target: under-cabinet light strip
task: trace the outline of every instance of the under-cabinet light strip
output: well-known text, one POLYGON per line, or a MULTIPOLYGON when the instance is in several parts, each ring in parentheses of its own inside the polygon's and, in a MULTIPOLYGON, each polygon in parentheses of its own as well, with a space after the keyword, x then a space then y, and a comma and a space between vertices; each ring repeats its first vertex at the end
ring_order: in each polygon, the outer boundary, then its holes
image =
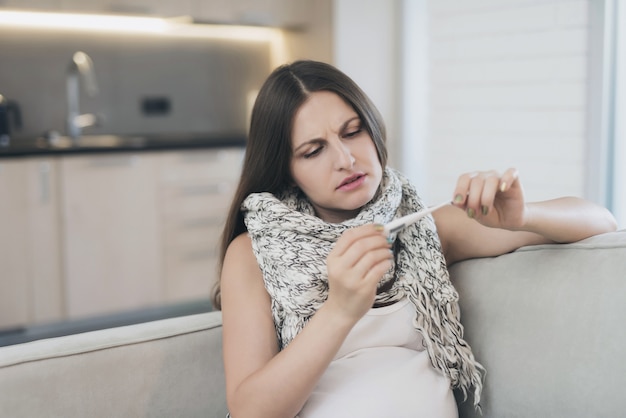
POLYGON ((84 14, 62 13, 34 12, 6 10, 7 11, 0 11, 0 26, 11 27, 17 27, 38 29, 69 29, 103 31, 125 31, 151 33, 166 32, 168 23, 165 19, 146 17, 123 16, 84 14))
POLYGON ((266 42, 274 42, 282 36, 280 30, 275 28, 235 25, 193 24, 190 17, 163 18, 116 15, 74 13, 39 12, 15 10, 0 10, 0 28, 16 28, 48 30, 71 30, 104 32, 137 33, 196 38, 214 38, 266 42))

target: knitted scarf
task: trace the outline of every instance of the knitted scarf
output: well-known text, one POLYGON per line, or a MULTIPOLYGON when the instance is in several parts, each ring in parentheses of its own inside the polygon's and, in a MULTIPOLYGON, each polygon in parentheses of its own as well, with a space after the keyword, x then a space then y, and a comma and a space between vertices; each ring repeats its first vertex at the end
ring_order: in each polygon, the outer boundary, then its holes
MULTIPOLYGON (((301 192, 295 189, 289 190, 277 197, 269 193, 255 193, 248 196, 242 205, 245 223, 252 241, 252 248, 263 275, 265 286, 271 298, 271 306, 280 346, 285 348, 326 300, 328 292, 326 259, 334 244, 343 232, 350 228, 370 223, 385 224, 393 219, 419 210, 424 207, 414 187, 397 171, 387 168, 384 172, 380 191, 375 199, 368 203, 355 218, 336 224, 326 222, 317 217, 311 204, 301 192)), ((478 407, 482 386, 483 367, 475 360, 470 347, 463 338, 463 328, 459 320, 458 294, 451 283, 433 218, 429 216, 399 232, 394 245, 395 267, 381 279, 380 286, 394 278, 392 287, 377 295, 375 303, 389 303, 407 297, 415 309, 414 326, 422 335, 432 365, 450 379, 452 386, 460 388, 465 396, 470 388, 474 387, 474 404, 478 407)))

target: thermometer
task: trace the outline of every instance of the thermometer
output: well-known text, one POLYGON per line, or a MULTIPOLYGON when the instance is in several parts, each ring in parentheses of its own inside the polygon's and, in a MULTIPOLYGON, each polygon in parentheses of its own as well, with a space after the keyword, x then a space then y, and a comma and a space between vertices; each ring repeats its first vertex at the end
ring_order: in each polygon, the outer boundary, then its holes
POLYGON ((388 235, 394 235, 405 227, 410 225, 416 222, 425 216, 429 214, 442 207, 451 203, 450 201, 446 201, 437 205, 426 208, 422 210, 402 217, 394 220, 388 223, 384 227, 384 232, 388 235))

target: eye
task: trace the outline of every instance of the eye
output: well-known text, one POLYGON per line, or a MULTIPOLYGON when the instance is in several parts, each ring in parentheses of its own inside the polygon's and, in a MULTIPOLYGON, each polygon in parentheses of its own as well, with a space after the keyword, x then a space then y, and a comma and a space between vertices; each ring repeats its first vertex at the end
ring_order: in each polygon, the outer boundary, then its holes
POLYGON ((352 129, 348 129, 348 131, 343 135, 345 139, 346 138, 352 138, 356 136, 362 132, 362 128, 360 126, 352 129))
POLYGON ((306 159, 312 158, 320 153, 322 149, 321 145, 320 147, 315 148, 314 150, 304 154, 303 157, 306 159))

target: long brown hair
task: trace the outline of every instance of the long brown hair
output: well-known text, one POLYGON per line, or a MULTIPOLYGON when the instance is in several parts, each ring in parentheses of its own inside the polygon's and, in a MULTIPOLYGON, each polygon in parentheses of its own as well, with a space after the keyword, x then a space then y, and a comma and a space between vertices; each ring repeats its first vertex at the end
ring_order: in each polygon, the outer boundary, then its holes
MULTIPOLYGON (((382 166, 386 166, 387 157, 385 128, 381 115, 368 97, 352 79, 331 65, 316 61, 302 60, 280 66, 273 71, 262 86, 253 107, 245 155, 239 183, 231 204, 221 238, 219 273, 220 277, 226 251, 231 242, 239 235, 247 230, 240 207, 249 194, 259 192, 269 192, 277 195, 293 183, 290 170, 290 163, 292 156, 291 135, 295 113, 314 91, 329 91, 335 93, 353 108, 361 120, 362 124, 373 140, 382 166)), ((221 288, 219 278, 211 295, 213 306, 217 309, 221 309, 221 288)))

